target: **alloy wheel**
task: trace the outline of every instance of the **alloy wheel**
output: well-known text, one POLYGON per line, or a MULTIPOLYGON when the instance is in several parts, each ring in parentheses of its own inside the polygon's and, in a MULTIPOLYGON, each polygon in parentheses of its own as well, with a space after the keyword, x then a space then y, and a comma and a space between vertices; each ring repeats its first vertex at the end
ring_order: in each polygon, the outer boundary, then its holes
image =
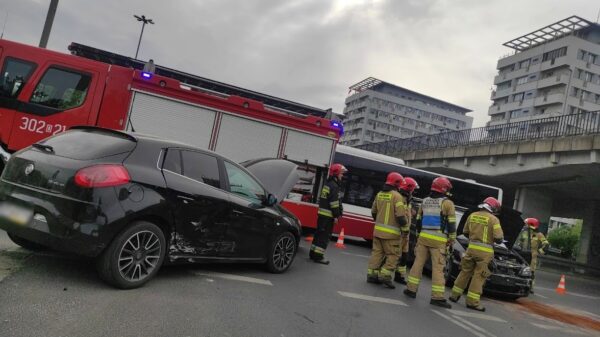
POLYGON ((273 263, 275 267, 279 270, 283 270, 287 268, 291 263, 293 259, 295 252, 295 243, 294 239, 290 236, 282 236, 277 242, 274 249, 273 256, 273 263))
POLYGON ((121 276, 128 281, 133 282, 139 281, 145 278, 153 272, 156 268, 161 255, 161 246, 160 241, 157 235, 150 231, 144 230, 132 234, 124 243, 119 253, 118 260, 118 266, 121 276))

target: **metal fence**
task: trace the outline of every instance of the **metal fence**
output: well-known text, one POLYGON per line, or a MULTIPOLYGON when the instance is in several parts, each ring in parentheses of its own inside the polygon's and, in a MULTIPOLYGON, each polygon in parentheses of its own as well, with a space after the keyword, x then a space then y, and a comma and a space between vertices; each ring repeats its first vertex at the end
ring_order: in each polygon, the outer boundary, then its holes
POLYGON ((458 131, 452 131, 436 134, 361 145, 356 148, 389 155, 405 152, 453 147, 458 146, 467 146, 531 140, 537 139, 600 133, 600 111, 589 112, 517 122, 458 131))

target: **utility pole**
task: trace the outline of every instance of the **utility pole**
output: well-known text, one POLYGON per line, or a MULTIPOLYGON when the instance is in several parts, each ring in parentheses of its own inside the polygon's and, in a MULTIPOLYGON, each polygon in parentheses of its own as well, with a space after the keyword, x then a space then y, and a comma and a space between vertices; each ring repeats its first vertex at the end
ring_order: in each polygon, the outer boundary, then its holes
POLYGON ((46 19, 42 34, 39 45, 39 47, 44 48, 46 48, 53 23, 58 4, 59 0, 51 0, 46 19))
POLYGON ((154 23, 151 18, 146 18, 145 15, 137 16, 139 15, 133 15, 137 20, 138 21, 142 22, 142 27, 138 43, 135 56, 135 59, 137 59, 140 46, 142 37, 143 36, 144 28, 146 24, 154 24, 154 23))

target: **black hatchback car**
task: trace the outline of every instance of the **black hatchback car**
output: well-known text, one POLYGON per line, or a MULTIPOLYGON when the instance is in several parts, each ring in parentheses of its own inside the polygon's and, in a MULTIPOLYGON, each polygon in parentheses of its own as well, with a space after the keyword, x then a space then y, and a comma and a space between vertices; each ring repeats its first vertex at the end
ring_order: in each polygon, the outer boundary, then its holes
POLYGON ((57 250, 97 258, 97 269, 102 279, 119 288, 139 287, 153 277, 164 263, 214 261, 235 261, 264 263, 270 272, 279 273, 286 271, 292 263, 298 247, 301 227, 297 218, 278 204, 297 181, 297 166, 289 161, 273 159, 251 161, 244 167, 215 153, 179 143, 151 137, 92 127, 78 127, 37 143, 14 154, 7 164, 0 182, 0 228, 5 230, 13 241, 26 248, 47 247, 57 250))

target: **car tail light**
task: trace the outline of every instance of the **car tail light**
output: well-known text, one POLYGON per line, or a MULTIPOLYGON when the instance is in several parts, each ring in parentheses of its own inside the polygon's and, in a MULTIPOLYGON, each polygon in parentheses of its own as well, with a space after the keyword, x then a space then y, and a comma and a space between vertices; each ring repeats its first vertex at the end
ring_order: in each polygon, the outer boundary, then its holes
POLYGON ((106 187, 122 185, 127 183, 131 180, 129 174, 125 167, 121 165, 96 165, 80 169, 75 175, 75 182, 78 186, 86 188, 102 187, 106 187))

